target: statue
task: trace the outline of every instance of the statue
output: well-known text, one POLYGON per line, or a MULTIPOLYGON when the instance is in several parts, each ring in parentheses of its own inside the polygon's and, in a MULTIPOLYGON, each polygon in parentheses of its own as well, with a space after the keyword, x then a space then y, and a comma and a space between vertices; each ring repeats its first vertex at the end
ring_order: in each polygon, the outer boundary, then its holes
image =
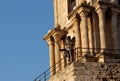
POLYGON ((74 60, 74 49, 75 37, 72 38, 72 40, 70 36, 67 36, 65 42, 65 49, 60 49, 60 51, 65 51, 65 59, 67 56, 68 60, 68 64, 72 63, 74 60))

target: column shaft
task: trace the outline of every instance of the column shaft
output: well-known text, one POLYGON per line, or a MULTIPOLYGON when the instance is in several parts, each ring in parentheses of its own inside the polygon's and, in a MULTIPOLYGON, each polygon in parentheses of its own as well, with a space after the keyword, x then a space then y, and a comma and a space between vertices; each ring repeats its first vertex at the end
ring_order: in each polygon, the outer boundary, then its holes
POLYGON ((81 32, 81 36, 82 48, 82 53, 84 57, 84 54, 88 53, 89 43, 88 34, 87 21, 87 13, 85 12, 83 12, 80 14, 81 20, 80 28, 81 32))
MULTIPOLYGON (((97 11, 99 19, 99 23, 100 35, 101 48, 104 49, 106 48, 106 42, 105 29, 105 10, 103 10, 99 8, 99 10, 97 11)), ((105 51, 106 50, 102 50, 101 52, 105 51)))
POLYGON ((103 9, 99 8, 97 11, 99 20, 99 25, 100 37, 100 41, 101 49, 101 53, 104 55, 99 56, 99 62, 104 62, 104 56, 105 52, 109 51, 105 49, 107 48, 106 44, 106 40, 105 27, 105 9, 103 9))
POLYGON ((80 41, 81 43, 80 36, 80 27, 78 18, 75 18, 74 25, 75 29, 75 33, 76 43, 76 61, 81 54, 80 47, 81 47, 80 44, 81 44, 80 41))
POLYGON ((55 59, 54 48, 54 42, 51 40, 48 41, 49 48, 50 60, 50 75, 54 75, 55 73, 55 65, 54 67, 55 63, 55 59))
POLYGON ((61 68, 61 64, 60 60, 62 60, 60 58, 59 47, 60 49, 59 44, 58 37, 55 37, 55 58, 56 68, 56 72, 58 72, 61 68))

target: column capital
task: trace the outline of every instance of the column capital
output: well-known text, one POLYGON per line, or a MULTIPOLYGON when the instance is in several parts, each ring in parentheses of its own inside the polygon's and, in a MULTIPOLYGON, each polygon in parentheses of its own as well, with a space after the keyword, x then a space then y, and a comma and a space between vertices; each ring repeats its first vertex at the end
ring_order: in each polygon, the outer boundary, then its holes
POLYGON ((53 32, 52 37, 55 38, 53 39, 58 41, 67 33, 65 31, 61 29, 55 28, 53 32))
POLYGON ((82 17, 83 16, 87 16, 90 11, 90 9, 86 7, 81 6, 78 12, 78 14, 82 17))
POLYGON ((99 8, 98 10, 97 8, 97 13, 100 14, 104 14, 105 13, 105 9, 103 9, 99 8))
POLYGON ((56 32, 52 35, 55 41, 58 41, 62 38, 62 34, 60 32, 56 32))
POLYGON ((94 6, 97 13, 101 13, 105 12, 106 8, 107 9, 106 5, 101 5, 98 3, 97 2, 94 6))
POLYGON ((59 38, 59 40, 67 33, 64 29, 60 29, 60 27, 56 27, 58 28, 55 28, 51 30, 48 31, 47 35, 44 36, 43 40, 46 40, 48 42, 52 41, 57 40, 56 42, 57 42, 59 38))
POLYGON ((47 41, 48 45, 53 45, 54 43, 54 41, 53 37, 49 37, 46 41, 47 41))
POLYGON ((112 14, 115 14, 120 13, 120 11, 119 10, 115 8, 111 8, 112 14))

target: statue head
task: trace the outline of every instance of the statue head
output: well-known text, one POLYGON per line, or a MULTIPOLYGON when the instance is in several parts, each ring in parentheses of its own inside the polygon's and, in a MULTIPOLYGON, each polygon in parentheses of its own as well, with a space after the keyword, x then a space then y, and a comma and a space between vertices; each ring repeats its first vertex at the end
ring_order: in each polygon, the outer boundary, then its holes
POLYGON ((67 36, 66 40, 70 41, 71 39, 71 37, 69 36, 67 36))

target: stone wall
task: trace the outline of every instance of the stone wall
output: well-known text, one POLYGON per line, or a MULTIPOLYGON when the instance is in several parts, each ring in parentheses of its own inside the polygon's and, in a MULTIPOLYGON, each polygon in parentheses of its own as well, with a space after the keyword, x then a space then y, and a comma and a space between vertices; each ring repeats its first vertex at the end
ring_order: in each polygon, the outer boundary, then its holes
POLYGON ((68 13, 67 0, 58 0, 58 3, 56 3, 58 7, 58 13, 57 11, 58 17, 58 23, 59 23, 61 27, 65 27, 63 26, 67 23, 68 19, 68 13))
POLYGON ((60 71, 49 79, 49 81, 120 81, 120 64, 111 63, 109 64, 110 63, 104 64, 106 63, 94 63, 92 62, 82 63, 78 61, 76 62, 75 62, 69 65, 63 70, 60 71))
POLYGON ((74 72, 74 64, 72 63, 71 65, 67 66, 62 70, 58 72, 54 75, 51 77, 50 78, 48 81, 74 81, 75 77, 74 72))
POLYGON ((98 63, 89 62, 87 63, 81 63, 77 62, 79 63, 76 62, 74 65, 75 69, 74 67, 74 70, 76 77, 74 81, 120 81, 120 64, 116 64, 110 63, 112 64, 98 63))

